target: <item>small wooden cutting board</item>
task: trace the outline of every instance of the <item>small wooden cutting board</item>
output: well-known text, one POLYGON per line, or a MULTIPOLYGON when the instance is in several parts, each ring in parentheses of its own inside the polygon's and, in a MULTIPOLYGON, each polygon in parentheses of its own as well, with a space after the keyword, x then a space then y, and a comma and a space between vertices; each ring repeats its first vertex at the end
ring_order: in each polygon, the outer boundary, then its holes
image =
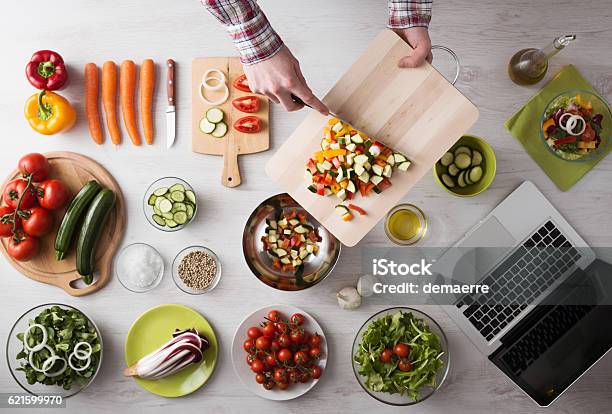
MULTIPOLYGON (((69 189, 73 197, 88 181, 96 179, 103 187, 111 189, 116 195, 115 207, 107 219, 104 230, 97 247, 95 268, 98 275, 92 284, 79 288, 75 282, 82 277, 76 270, 76 249, 74 243, 65 259, 61 261, 55 260, 55 236, 64 215, 65 209, 54 212, 54 227, 52 232, 41 239, 41 251, 35 258, 27 262, 17 262, 9 256, 7 251, 8 239, 3 238, 0 244, 0 249, 7 260, 15 269, 29 278, 41 282, 57 286, 74 296, 83 296, 94 292, 102 288, 112 278, 112 260, 123 237, 125 226, 125 216, 123 195, 116 181, 106 169, 91 159, 82 155, 70 152, 52 152, 45 154, 50 164, 50 178, 60 179, 69 189)), ((14 171, 3 184, 3 189, 9 181, 18 177, 18 171, 14 171)))
POLYGON ((393 185, 378 195, 372 194, 367 197, 356 196, 351 202, 368 211, 366 216, 356 215, 353 221, 343 222, 333 207, 342 202, 335 196, 321 197, 307 190, 308 181, 304 178, 305 165, 310 155, 319 150, 324 127, 328 119, 314 111, 310 111, 307 117, 279 149, 266 165, 266 173, 345 245, 354 246, 386 215, 435 164, 438 160, 478 119, 478 109, 429 64, 413 69, 401 69, 396 65, 400 58, 411 53, 411 48, 392 31, 387 30, 378 35, 369 45, 365 51, 326 95, 324 101, 332 111, 368 135, 405 154, 413 163, 407 172, 395 170, 391 179, 393 185))
MULTIPOLYGON (((243 74, 242 65, 238 57, 218 57, 216 58, 202 58, 194 59, 192 63, 192 150, 199 153, 213 155, 223 155, 224 161, 221 183, 227 187, 235 187, 241 184, 241 179, 238 162, 238 155, 250 154, 269 150, 269 103, 267 97, 259 95, 260 105, 259 112, 251 114, 242 112, 233 107, 232 101, 237 98, 253 94, 234 89, 233 84, 236 78, 243 74), (207 70, 213 68, 220 70, 228 77, 229 98, 223 104, 217 105, 225 114, 224 122, 228 125, 228 132, 223 138, 216 138, 199 130, 199 123, 211 106, 202 100, 200 96, 200 87, 203 76, 207 70), (257 116, 263 124, 260 132, 251 134, 242 133, 234 129, 233 125, 236 120, 249 115, 257 116)), ((211 91, 208 100, 213 101, 222 95, 222 91, 211 91)))

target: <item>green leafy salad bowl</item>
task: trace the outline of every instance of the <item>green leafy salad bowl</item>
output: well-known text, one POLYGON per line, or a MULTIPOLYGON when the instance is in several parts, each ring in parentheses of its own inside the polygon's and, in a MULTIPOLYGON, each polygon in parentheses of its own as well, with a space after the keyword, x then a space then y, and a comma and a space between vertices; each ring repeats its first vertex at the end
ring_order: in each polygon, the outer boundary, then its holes
POLYGON ((430 316, 416 309, 405 307, 395 307, 378 312, 367 320, 360 329, 354 341, 352 351, 352 365, 357 381, 370 396, 386 404, 398 406, 414 405, 430 397, 442 386, 449 372, 450 358, 447 339, 442 329, 430 316))

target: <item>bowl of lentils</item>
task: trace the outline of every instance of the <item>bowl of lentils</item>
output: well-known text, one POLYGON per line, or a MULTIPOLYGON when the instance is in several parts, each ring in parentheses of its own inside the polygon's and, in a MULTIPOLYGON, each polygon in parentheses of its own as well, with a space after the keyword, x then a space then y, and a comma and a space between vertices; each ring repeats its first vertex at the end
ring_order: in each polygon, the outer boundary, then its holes
POLYGON ((172 270, 173 279, 177 287, 185 293, 196 295, 209 292, 214 289, 220 280, 222 271, 220 262, 218 257, 214 252, 207 248, 202 246, 190 246, 179 252, 173 261, 172 270))

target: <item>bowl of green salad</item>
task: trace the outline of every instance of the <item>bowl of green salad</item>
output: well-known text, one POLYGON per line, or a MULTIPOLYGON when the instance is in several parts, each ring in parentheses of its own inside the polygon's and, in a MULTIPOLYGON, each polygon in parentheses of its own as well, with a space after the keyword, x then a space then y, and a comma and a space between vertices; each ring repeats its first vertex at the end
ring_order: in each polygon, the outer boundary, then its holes
POLYGON ((447 338, 439 324, 428 315, 414 308, 402 307, 394 307, 378 312, 367 320, 359 330, 353 344, 352 353, 352 365, 357 381, 370 396, 388 405, 403 406, 415 405, 432 396, 443 384, 448 374, 450 365, 450 357, 447 338))

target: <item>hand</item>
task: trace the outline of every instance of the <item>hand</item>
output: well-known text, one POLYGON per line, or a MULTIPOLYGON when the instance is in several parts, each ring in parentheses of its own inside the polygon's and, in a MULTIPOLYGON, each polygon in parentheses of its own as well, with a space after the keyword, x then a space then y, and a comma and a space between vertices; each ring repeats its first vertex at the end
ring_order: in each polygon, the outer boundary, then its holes
POLYGON ((250 88, 254 92, 268 96, 273 102, 282 104, 287 111, 295 111, 301 109, 303 105, 295 103, 291 98, 292 93, 323 115, 328 115, 330 110, 314 95, 308 86, 301 72, 298 60, 294 57, 287 47, 283 46, 281 50, 271 58, 252 65, 244 65, 244 71, 248 79, 250 88))
POLYGON ((433 57, 431 50, 431 42, 427 28, 423 27, 411 27, 413 28, 399 29, 393 29, 397 34, 413 48, 413 55, 402 57, 398 63, 399 68, 415 68, 423 64, 426 59, 431 64, 433 57))

